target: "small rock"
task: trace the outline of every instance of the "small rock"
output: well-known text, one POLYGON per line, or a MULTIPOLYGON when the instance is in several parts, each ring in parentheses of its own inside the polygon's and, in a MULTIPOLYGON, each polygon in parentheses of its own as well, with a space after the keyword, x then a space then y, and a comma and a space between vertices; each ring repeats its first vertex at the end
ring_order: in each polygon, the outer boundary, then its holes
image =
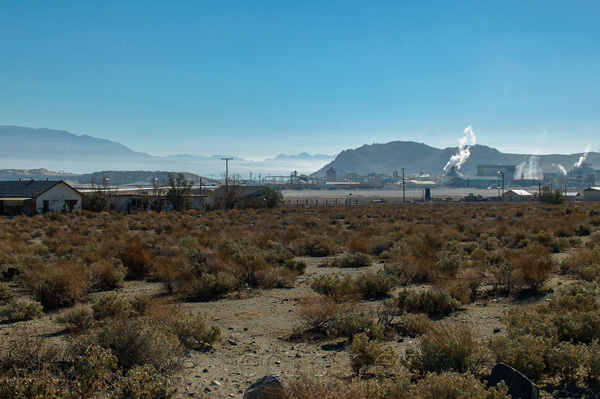
POLYGON ((494 334, 496 334, 502 331, 501 330, 500 328, 495 328, 493 331, 494 334))
POLYGON ((210 371, 206 368, 205 368, 201 371, 204 373, 208 373, 210 371))
POLYGON ((211 383, 211 385, 218 386, 220 387, 222 384, 217 380, 212 380, 211 383))
POLYGON ((236 341, 230 338, 229 340, 228 338, 228 342, 229 344, 234 346, 238 344, 236 341))
POLYGON ((210 388, 209 387, 205 387, 204 390, 204 391, 208 393, 212 392, 210 388))

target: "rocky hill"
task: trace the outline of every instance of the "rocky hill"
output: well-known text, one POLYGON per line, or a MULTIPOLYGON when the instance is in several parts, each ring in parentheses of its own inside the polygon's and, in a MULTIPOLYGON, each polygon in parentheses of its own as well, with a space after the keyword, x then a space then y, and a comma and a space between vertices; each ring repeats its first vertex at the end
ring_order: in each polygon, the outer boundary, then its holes
MULTIPOLYGON (((429 173, 433 176, 439 176, 444 173, 443 169, 452 155, 457 154, 457 148, 438 149, 424 144, 410 141, 397 141, 389 143, 365 145, 356 149, 346 150, 340 153, 335 159, 313 174, 315 176, 324 176, 326 171, 332 167, 342 172, 363 174, 376 173, 390 174, 405 168, 406 175, 429 173)), ((480 145, 470 147, 470 156, 460 169, 462 173, 469 175, 475 175, 477 165, 486 165, 505 164, 518 165, 522 163, 535 164, 541 171, 548 172, 557 170, 559 163, 569 171, 583 154, 557 155, 540 155, 520 154, 503 153, 491 147, 480 145)), ((589 152, 586 161, 590 163, 596 168, 600 167, 600 153, 589 152)))

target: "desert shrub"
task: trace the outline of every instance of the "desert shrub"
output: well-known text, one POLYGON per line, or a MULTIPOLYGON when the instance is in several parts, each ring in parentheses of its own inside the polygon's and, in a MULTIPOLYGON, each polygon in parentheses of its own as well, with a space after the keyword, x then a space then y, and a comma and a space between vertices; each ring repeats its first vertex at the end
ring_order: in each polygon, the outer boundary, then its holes
POLYGON ((491 274, 493 280, 492 283, 494 287, 494 291, 502 292, 508 294, 512 291, 516 283, 517 277, 517 270, 515 266, 509 261, 505 259, 498 264, 494 265, 490 268, 491 274))
POLYGON ((28 268, 24 274, 24 285, 31 291, 35 298, 47 309, 71 305, 83 299, 88 290, 89 280, 86 266, 70 263, 57 263, 43 266, 38 266, 34 268, 28 268))
POLYGON ((368 254, 360 252, 354 253, 347 253, 340 257, 335 257, 329 262, 328 266, 344 268, 352 268, 367 267, 372 264, 372 259, 368 254))
POLYGON ((296 246, 298 255, 303 255, 315 257, 321 257, 333 255, 337 252, 337 246, 332 239, 326 236, 315 236, 305 235, 300 238, 298 243, 296 246))
POLYGON ((587 281, 594 281, 597 275, 594 271, 600 269, 600 247, 595 246, 591 248, 580 248, 571 253, 565 262, 561 265, 561 269, 566 273, 578 275, 583 279, 587 281), (583 271, 588 268, 587 272, 583 271))
POLYGON ((206 316, 189 314, 178 314, 176 319, 171 327, 172 330, 184 346, 189 349, 210 346, 219 341, 221 333, 218 327, 208 325, 206 316))
POLYGON ((30 300, 21 299, 16 301, 11 302, 7 305, 0 307, 0 317, 10 322, 18 321, 31 320, 35 318, 41 317, 42 313, 43 307, 39 302, 30 300))
POLYGON ((495 336, 489 341, 488 346, 495 357, 495 361, 505 363, 521 372, 528 377, 532 379, 536 379, 540 377, 546 368, 545 360, 552 343, 549 338, 532 336, 533 335, 517 335, 509 337, 501 337, 495 336))
POLYGON ((528 246, 521 250, 511 252, 510 260, 517 271, 518 276, 523 283, 530 289, 534 291, 539 290, 543 283, 549 278, 553 265, 552 257, 550 252, 547 248, 537 245, 532 246, 528 246))
POLYGON ((570 312, 559 314, 554 318, 554 323, 556 327, 558 339, 562 341, 571 341, 576 342, 589 343, 596 339, 600 339, 600 312, 596 311, 592 312, 573 311, 570 312))
POLYGON ((348 353, 350 354, 350 361, 353 372, 357 375, 362 375, 368 371, 371 367, 376 366, 389 368, 392 367, 393 369, 397 361, 397 355, 391 347, 384 348, 376 341, 370 341, 366 333, 362 333, 355 336, 351 344, 348 349, 348 353))
POLYGON ((107 260, 101 260, 92 264, 90 267, 91 275, 90 290, 99 291, 109 290, 122 287, 123 285, 127 270, 120 259, 112 259, 111 261, 107 260))
POLYGON ((418 292, 405 289, 398 293, 397 303, 399 310, 411 313, 424 313, 428 315, 446 315, 452 313, 460 308, 460 303, 451 297, 447 291, 440 288, 433 288, 418 292))
POLYGON ((594 340, 591 344, 587 346, 587 355, 585 359, 584 368, 587 374, 588 379, 597 383, 600 378, 600 345, 598 340, 594 340))
POLYGON ((281 243, 269 241, 269 246, 267 250, 263 251, 263 256, 267 263, 272 264, 278 264, 280 265, 293 260, 294 254, 281 243))
POLYGON ((57 321, 61 324, 65 325, 70 330, 74 332, 78 332, 83 331, 91 326, 93 322, 93 310, 89 305, 78 304, 73 307, 68 309, 63 312, 57 317, 57 321))
POLYGON ((121 380, 115 394, 115 398, 120 399, 142 399, 146 398, 163 399, 171 398, 175 395, 176 390, 172 388, 172 383, 167 377, 160 374, 151 365, 144 365, 142 366, 136 366, 127 372, 127 374, 121 380))
POLYGON ((370 249, 371 249, 370 253, 377 256, 381 255, 383 252, 388 251, 393 247, 394 243, 393 239, 389 237, 376 236, 369 238, 370 249))
POLYGON ((357 295, 357 290, 354 278, 348 275, 344 276, 338 273, 333 274, 325 274, 318 276, 311 281, 310 282, 310 287, 316 292, 320 294, 330 296, 336 300, 340 300, 344 298, 350 298, 357 295))
POLYGON ((162 256, 155 258, 152 268, 155 276, 164 286, 168 294, 171 294, 179 290, 182 285, 185 285, 184 281, 193 277, 192 273, 189 269, 190 267, 188 258, 182 255, 175 257, 162 256))
POLYGON ((447 324, 439 326, 434 325, 421 337, 421 341, 417 344, 417 348, 408 348, 404 362, 410 369, 419 371, 423 373, 430 372, 442 372, 446 371, 467 372, 475 372, 479 370, 486 360, 483 348, 475 341, 469 328, 463 325, 455 325, 447 324))
POLYGON ((310 332, 325 335, 331 324, 336 318, 338 314, 348 311, 349 309, 348 305, 338 303, 328 296, 319 296, 315 297, 309 297, 301 298, 297 311, 298 315, 304 320, 305 328, 310 332))
POLYGON ((352 235, 346 244, 347 248, 350 253, 362 253, 367 254, 371 252, 371 248, 370 243, 366 238, 361 235, 352 235))
POLYGON ((238 279, 238 284, 241 286, 251 288, 259 288, 265 285, 265 281, 264 277, 271 268, 263 256, 260 250, 256 247, 243 247, 236 249, 233 255, 233 259, 235 266, 232 270, 233 275, 238 279))
POLYGON ((465 373, 461 374, 453 372, 439 374, 431 373, 414 385, 411 390, 411 397, 422 399, 464 399, 469 398, 492 399, 507 399, 511 397, 508 393, 508 388, 503 382, 496 387, 488 387, 478 379, 470 373, 465 373))
POLYGON ((548 371, 559 376, 562 380, 573 381, 576 377, 579 367, 585 364, 588 346, 580 344, 575 345, 567 342, 560 342, 559 344, 548 351, 546 362, 548 371))
POLYGON ((26 327, 15 330, 14 339, 3 343, 0 347, 0 369, 5 371, 10 370, 19 374, 23 371, 29 375, 35 372, 42 371, 49 365, 54 363, 57 359, 62 358, 62 354, 59 348, 49 343, 47 337, 41 336, 29 328, 26 327))
POLYGON ((372 299, 388 297, 390 295, 390 291, 396 286, 397 282, 395 278, 384 272, 380 271, 376 273, 372 272, 368 272, 356 277, 354 281, 357 291, 363 299, 372 299))
POLYGON ((71 393, 69 389, 60 386, 56 380, 52 378, 25 376, 26 377, 0 378, 0 397, 10 399, 15 398, 31 398, 66 399, 74 397, 71 393))
POLYGON ((103 390, 111 385, 113 376, 113 372, 117 366, 117 361, 116 357, 112 355, 110 351, 102 348, 96 345, 88 345, 74 360, 74 365, 69 372, 76 378, 73 384, 73 388, 79 398, 90 398, 95 396, 98 392, 103 390))
POLYGON ((237 285, 237 280, 234 276, 227 272, 221 271, 222 272, 204 274, 182 289, 184 295, 189 299, 195 300, 202 299, 215 298, 220 297, 232 291, 237 285))
POLYGON ((465 281, 458 281, 451 284, 448 288, 448 292, 452 298, 458 301, 462 304, 466 304, 471 302, 473 296, 473 292, 467 287, 465 281))
POLYGON ((93 319, 100 320, 107 318, 122 317, 120 318, 131 316, 133 311, 131 303, 125 298, 114 292, 104 294, 99 300, 97 300, 92 307, 93 311, 93 319))
POLYGON ((414 337, 426 333, 432 327, 433 323, 428 316, 422 313, 404 313, 400 318, 398 325, 398 329, 400 334, 405 336, 414 337))
POLYGON ((96 343, 103 348, 109 350, 116 357, 119 366, 128 370, 136 366, 151 365, 160 372, 172 371, 181 367, 182 352, 178 338, 159 324, 145 318, 135 318, 131 319, 110 319, 106 321, 95 331, 89 336, 84 338, 92 343, 96 343))
POLYGON ((151 269, 152 252, 145 246, 140 235, 134 235, 128 239, 124 247, 120 253, 120 258, 127 271, 127 277, 136 279, 137 278, 142 278, 147 276, 151 269))
POLYGON ((327 335, 331 338, 346 338, 351 341, 355 335, 364 333, 371 339, 377 339, 383 337, 383 327, 378 325, 368 314, 360 311, 354 311, 356 312, 344 313, 338 313, 330 325, 327 331, 327 335))
POLYGON ((0 283, 0 304, 9 302, 13 296, 13 292, 12 291, 7 283, 0 283))

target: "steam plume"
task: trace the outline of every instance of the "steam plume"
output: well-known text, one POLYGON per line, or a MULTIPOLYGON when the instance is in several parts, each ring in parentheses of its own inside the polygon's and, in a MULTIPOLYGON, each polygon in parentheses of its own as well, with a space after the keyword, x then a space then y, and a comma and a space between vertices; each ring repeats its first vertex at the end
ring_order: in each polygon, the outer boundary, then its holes
POLYGON ((564 176, 568 175, 567 174, 567 172, 565 168, 562 164, 558 164, 557 168, 560 173, 564 176))
POLYGON ((584 154, 583 153, 579 160, 574 166, 576 168, 580 168, 587 158, 588 154, 590 150, 590 146, 588 145, 584 154))
POLYGON ((517 166, 514 177, 515 180, 543 180, 543 173, 539 167, 539 156, 530 155, 529 157, 523 159, 523 161, 517 166))
POLYGON ((460 169, 460 168, 470 156, 470 147, 476 144, 476 137, 470 125, 464 131, 465 135, 460 139, 459 144, 459 148, 457 154, 453 155, 448 162, 444 168, 444 171, 447 172, 452 168, 460 169))

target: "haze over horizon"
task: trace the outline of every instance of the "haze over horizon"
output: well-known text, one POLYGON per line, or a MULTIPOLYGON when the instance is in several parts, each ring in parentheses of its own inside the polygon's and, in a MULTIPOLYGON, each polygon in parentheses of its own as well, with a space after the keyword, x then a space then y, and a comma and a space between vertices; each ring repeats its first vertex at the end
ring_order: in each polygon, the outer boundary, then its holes
POLYGON ((466 125, 477 131, 478 143, 511 153, 564 154, 599 150, 600 58, 600 4, 582 1, 541 3, 536 1, 411 3, 387 1, 359 2, 254 2, 232 1, 167 4, 155 1, 122 3, 110 1, 100 3, 31 1, 3 3, 0 27, 0 50, 4 56, 0 68, 0 124, 62 130, 120 142, 132 149, 158 156, 181 154, 205 155, 230 154, 253 160, 275 157, 279 154, 333 154, 365 144, 404 141, 421 142, 437 148, 457 147, 466 125))

